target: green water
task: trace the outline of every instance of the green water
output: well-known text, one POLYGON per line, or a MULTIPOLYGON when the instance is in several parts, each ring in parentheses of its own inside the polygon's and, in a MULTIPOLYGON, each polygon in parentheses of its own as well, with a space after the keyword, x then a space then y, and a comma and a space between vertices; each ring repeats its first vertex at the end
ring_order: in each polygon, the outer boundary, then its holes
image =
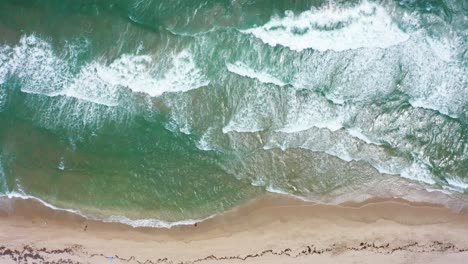
POLYGON ((75 209, 87 214, 105 218, 111 215, 122 215, 133 219, 151 218, 171 221, 204 217, 224 211, 269 191, 288 193, 316 201, 337 202, 366 197, 410 197, 414 186, 444 192, 463 200, 468 186, 468 6, 466 1, 313 1, 309 0, 287 1, 247 0, 229 1, 20 1, 0 1, 0 192, 34 196, 58 207, 75 209))

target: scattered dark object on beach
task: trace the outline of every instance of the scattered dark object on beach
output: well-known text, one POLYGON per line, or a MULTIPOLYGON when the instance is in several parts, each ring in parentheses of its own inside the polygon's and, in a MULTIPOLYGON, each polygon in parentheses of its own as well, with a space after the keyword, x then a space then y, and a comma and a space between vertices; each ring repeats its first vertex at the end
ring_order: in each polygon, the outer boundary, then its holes
POLYGON ((87 225, 85 225, 84 230, 85 232, 87 229, 87 225))

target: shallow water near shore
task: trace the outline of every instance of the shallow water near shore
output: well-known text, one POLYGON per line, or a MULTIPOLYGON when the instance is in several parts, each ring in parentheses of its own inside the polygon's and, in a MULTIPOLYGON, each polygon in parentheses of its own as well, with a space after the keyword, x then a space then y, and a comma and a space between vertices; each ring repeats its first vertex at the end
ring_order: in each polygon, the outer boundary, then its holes
POLYGON ((312 202, 337 204, 374 198, 397 198, 443 204, 457 211, 468 202, 468 34, 466 27, 468 8, 464 1, 323 1, 317 0, 283 1, 140 1, 124 0, 102 1, 6 1, 0 2, 0 195, 34 197, 57 208, 73 210, 87 216, 148 226, 211 217, 270 192, 284 193, 312 202))

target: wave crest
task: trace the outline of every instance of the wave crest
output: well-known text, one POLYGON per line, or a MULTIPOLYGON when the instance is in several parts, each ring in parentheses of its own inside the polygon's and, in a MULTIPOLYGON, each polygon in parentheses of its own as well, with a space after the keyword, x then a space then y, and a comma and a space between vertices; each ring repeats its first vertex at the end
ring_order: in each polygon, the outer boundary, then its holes
POLYGON ((304 12, 298 15, 294 15, 291 11, 287 11, 284 17, 274 17, 269 22, 262 26, 241 31, 244 33, 251 34, 260 39, 265 43, 272 46, 281 45, 296 51, 300 51, 311 48, 315 50, 324 51, 328 50, 341 51, 366 47, 367 48, 386 48, 404 42, 409 39, 409 35, 404 32, 395 24, 387 11, 382 6, 365 1, 356 6, 344 8, 338 7, 332 4, 318 9, 313 9, 304 12))

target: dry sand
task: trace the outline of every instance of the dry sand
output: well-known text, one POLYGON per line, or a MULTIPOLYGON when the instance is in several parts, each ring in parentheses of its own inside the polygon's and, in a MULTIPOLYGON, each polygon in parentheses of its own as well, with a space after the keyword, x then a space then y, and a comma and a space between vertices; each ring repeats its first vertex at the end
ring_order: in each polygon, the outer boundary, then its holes
POLYGON ((282 196, 268 195, 241 207, 195 225, 175 227, 171 229, 135 228, 120 224, 112 224, 89 220, 70 213, 50 209, 33 200, 7 199, 0 200, 0 263, 171 263, 412 263, 468 263, 468 215, 454 212, 444 207, 428 204, 415 204, 399 200, 369 201, 361 204, 333 205, 317 205, 282 196))

